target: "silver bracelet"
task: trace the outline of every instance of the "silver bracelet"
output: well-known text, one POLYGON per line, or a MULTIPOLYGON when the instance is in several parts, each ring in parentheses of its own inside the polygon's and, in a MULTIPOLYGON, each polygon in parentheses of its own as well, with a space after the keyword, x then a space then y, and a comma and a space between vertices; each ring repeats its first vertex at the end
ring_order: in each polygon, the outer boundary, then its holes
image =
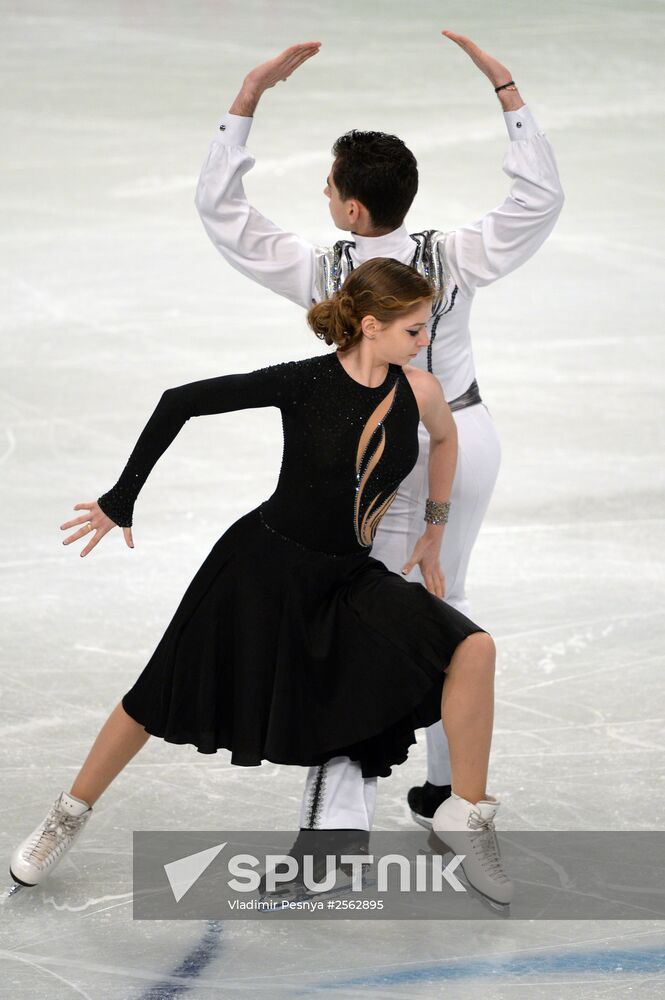
POLYGON ((435 525, 448 523, 449 513, 451 505, 450 501, 442 502, 427 498, 426 502, 424 520, 435 525))

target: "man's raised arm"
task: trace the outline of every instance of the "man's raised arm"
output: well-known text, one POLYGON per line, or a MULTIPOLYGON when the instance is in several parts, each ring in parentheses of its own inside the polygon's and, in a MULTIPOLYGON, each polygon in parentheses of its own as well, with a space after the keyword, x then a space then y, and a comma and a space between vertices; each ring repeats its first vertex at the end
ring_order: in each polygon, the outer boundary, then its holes
POLYGON ((456 229, 446 246, 456 278, 467 293, 472 293, 475 287, 485 285, 510 272, 530 258, 550 234, 560 213, 564 198, 552 147, 524 102, 506 67, 467 38, 445 30, 443 34, 461 47, 490 81, 503 108, 505 121, 511 143, 504 160, 503 169, 511 180, 510 192, 504 202, 475 222, 456 229))
POLYGON ((201 171, 195 198, 196 206, 208 236, 221 255, 238 271, 260 284, 306 308, 310 306, 315 294, 315 251, 313 246, 295 234, 283 231, 249 204, 244 191, 243 178, 255 163, 246 146, 254 112, 262 94, 281 80, 285 80, 305 61, 318 52, 320 43, 314 42, 292 46, 276 57, 258 66, 248 74, 228 113, 220 123, 201 171))

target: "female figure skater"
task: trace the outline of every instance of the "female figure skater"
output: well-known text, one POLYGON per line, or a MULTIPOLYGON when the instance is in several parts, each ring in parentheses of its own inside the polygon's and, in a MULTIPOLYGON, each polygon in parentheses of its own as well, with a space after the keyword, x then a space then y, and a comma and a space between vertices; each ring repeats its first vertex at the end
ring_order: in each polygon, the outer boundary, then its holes
POLYGON ((191 416, 273 405, 283 412, 284 452, 277 488, 269 499, 234 523, 221 537, 193 579, 149 663, 106 721, 69 792, 61 793, 45 819, 14 852, 9 869, 15 882, 37 885, 54 869, 89 819, 94 803, 152 734, 174 743, 192 743, 202 754, 228 748, 236 765, 259 765, 262 760, 313 767, 341 754, 358 761, 365 777, 385 775, 406 758, 416 729, 442 718, 450 745, 454 792, 436 811, 433 828, 455 852, 463 842, 465 874, 476 888, 498 902, 509 903, 513 888, 503 869, 492 822, 499 803, 485 792, 493 716, 494 645, 489 635, 444 602, 439 556, 456 460, 455 426, 436 377, 408 364, 427 342, 433 289, 421 275, 395 259, 377 258, 355 269, 339 293, 309 309, 308 322, 315 332, 338 350, 323 356, 196 382, 166 391, 145 427, 117 484, 96 502, 75 505, 86 512, 61 527, 77 529, 65 545, 95 531, 81 555, 86 554, 117 524, 131 547, 133 503, 155 463, 191 416), (431 437, 426 527, 411 556, 426 584, 405 581, 370 555, 375 529, 418 457, 418 422, 422 419, 431 437))

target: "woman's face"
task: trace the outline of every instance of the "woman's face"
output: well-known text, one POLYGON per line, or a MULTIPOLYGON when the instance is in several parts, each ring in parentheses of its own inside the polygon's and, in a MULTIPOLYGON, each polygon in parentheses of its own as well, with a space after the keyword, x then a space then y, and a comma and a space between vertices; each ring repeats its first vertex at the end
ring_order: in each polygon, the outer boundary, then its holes
POLYGON ((409 312, 389 323, 381 323, 372 316, 365 316, 361 323, 364 335, 373 342, 382 361, 403 366, 412 362, 421 349, 429 344, 427 324, 431 318, 432 300, 426 299, 419 303, 409 312))

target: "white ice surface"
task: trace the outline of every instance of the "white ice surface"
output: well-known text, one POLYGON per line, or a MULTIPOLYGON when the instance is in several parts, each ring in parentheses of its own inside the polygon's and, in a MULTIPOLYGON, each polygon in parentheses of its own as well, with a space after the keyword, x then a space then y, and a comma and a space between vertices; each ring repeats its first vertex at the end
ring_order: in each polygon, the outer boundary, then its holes
MULTIPOLYGON (((499 649, 498 700, 490 787, 503 798, 501 827, 517 829, 648 829, 664 827, 663 562, 663 267, 664 263, 662 2, 394 2, 118 2, 4 3, 2 69, 2 388, 0 417, 2 610, 1 770, 3 785, 2 846, 6 856, 71 780, 104 718, 140 671, 198 565, 227 525, 270 493, 280 459, 280 418, 267 410, 191 422, 156 469, 138 505, 133 553, 114 536, 84 561, 60 545, 58 527, 73 505, 110 487, 161 390, 173 384, 318 352, 300 311, 232 273, 208 244, 193 207, 194 183, 209 137, 248 68, 295 40, 321 39, 323 51, 290 81, 264 96, 250 141, 258 162, 246 188, 266 215, 318 242, 334 238, 322 190, 333 138, 353 126, 398 132, 418 155, 422 181, 409 226, 451 228, 502 200, 508 184, 500 168, 506 138, 497 102, 484 78, 439 31, 446 26, 467 33, 508 65, 556 148, 568 201, 555 233, 532 263, 477 296, 473 323, 480 387, 503 435, 504 459, 500 482, 471 567, 472 615, 495 633, 499 649)), ((289 828, 297 812, 303 773, 286 768, 232 769, 224 752, 211 758, 153 740, 101 800, 83 840, 44 888, 22 893, 4 907, 1 995, 19 1000, 159 998, 332 997, 652 998, 664 990, 663 923, 509 922, 226 924, 132 922, 131 915, 131 830, 289 828)), ((377 827, 410 829, 405 792, 425 774, 421 743, 397 774, 381 783, 377 827)))

